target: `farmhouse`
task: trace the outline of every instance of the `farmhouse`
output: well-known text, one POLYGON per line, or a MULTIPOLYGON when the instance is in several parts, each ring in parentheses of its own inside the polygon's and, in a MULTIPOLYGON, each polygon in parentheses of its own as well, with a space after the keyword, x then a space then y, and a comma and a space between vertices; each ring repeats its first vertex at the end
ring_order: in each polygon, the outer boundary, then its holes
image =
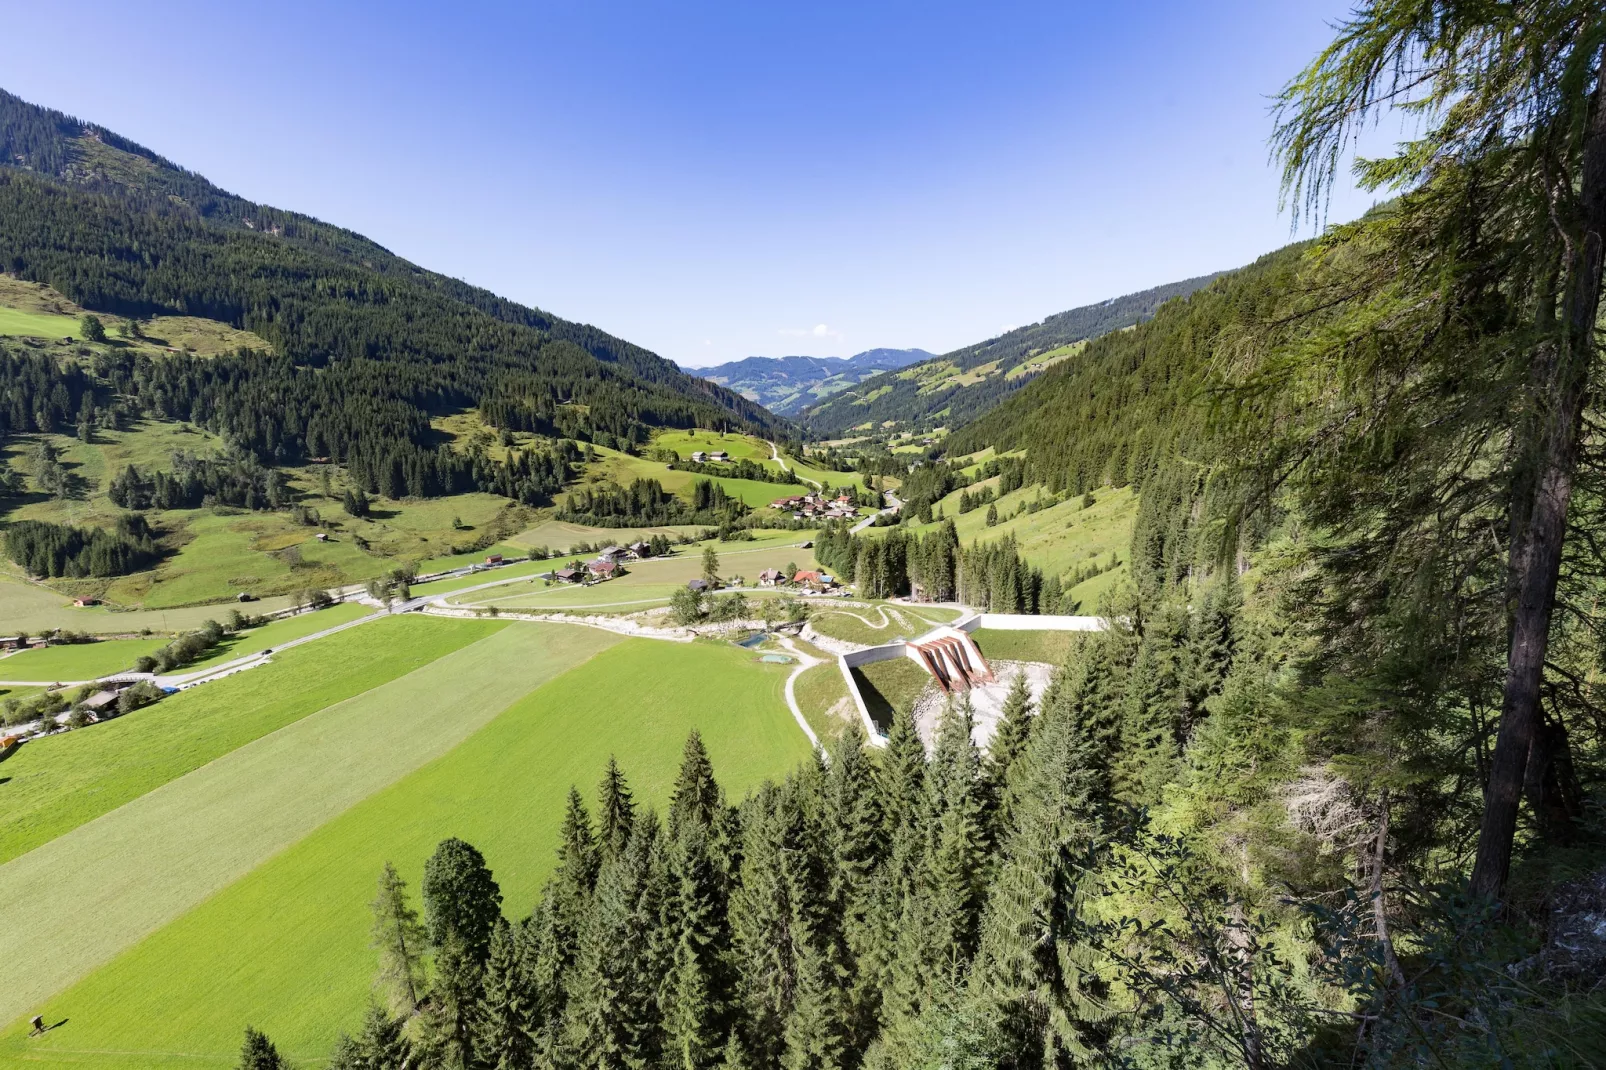
POLYGON ((724 463, 729 460, 729 456, 727 452, 722 450, 715 450, 708 453, 708 459, 713 462, 724 463))
POLYGON ((694 451, 691 455, 691 460, 695 463, 705 463, 708 459, 708 454, 703 451, 694 451))
POLYGON ((116 704, 122 689, 109 689, 97 692, 82 703, 83 707, 100 720, 109 710, 115 710, 116 704))
POLYGON ((627 559, 628 555, 628 551, 618 546, 608 546, 600 551, 598 555, 598 561, 618 562, 627 559))
POLYGON ((695 592, 704 592, 710 589, 708 582, 702 579, 693 579, 687 583, 688 589, 695 592))
POLYGON ((771 502, 770 508, 779 510, 798 509, 804 501, 804 496, 798 495, 784 497, 771 502))
POLYGON ((604 579, 611 578, 615 575, 619 567, 615 561, 609 560, 598 560, 589 563, 586 568, 593 576, 604 579))
POLYGON ((651 546, 646 542, 636 542, 631 544, 628 548, 630 555, 635 559, 644 559, 651 556, 651 546))
POLYGON ((554 578, 560 581, 569 583, 576 582, 582 578, 580 571, 573 568, 565 568, 556 571, 552 574, 554 578))
POLYGON ((770 568, 763 570, 759 573, 759 582, 761 586, 772 587, 778 586, 781 582, 783 578, 783 574, 777 569, 770 568))

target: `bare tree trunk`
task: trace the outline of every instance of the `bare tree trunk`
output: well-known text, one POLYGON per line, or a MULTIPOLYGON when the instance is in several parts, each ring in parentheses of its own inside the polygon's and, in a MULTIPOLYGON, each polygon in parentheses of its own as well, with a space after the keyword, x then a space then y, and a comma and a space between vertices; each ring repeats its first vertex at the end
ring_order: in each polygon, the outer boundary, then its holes
POLYGON ((1381 947, 1385 967, 1393 984, 1403 987, 1406 981, 1389 932, 1383 892, 1383 881, 1386 846, 1390 817, 1389 793, 1386 789, 1381 793, 1379 821, 1371 861, 1370 895, 1372 904, 1376 937, 1381 947))
POLYGON ((1516 588, 1501 717, 1485 798, 1485 807, 1471 883, 1474 893, 1496 901, 1502 897, 1509 871, 1519 807, 1529 758, 1540 718, 1540 691, 1580 441, 1582 417, 1594 352, 1606 226, 1606 52, 1602 55, 1583 154, 1579 228, 1571 252, 1564 305, 1565 331, 1561 344, 1551 349, 1551 367, 1542 370, 1531 491, 1515 505, 1528 515, 1518 526, 1510 552, 1516 588))

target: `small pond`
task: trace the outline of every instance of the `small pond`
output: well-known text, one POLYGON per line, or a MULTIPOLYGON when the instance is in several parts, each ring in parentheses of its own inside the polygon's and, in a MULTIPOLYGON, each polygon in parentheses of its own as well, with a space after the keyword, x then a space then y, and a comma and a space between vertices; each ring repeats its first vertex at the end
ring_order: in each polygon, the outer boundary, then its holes
POLYGON ((752 635, 745 639, 740 641, 737 645, 746 648, 753 648, 762 644, 767 638, 766 633, 759 632, 752 635))
POLYGON ((778 654, 765 654, 760 657, 759 661, 770 663, 791 663, 793 659, 787 656, 778 654))

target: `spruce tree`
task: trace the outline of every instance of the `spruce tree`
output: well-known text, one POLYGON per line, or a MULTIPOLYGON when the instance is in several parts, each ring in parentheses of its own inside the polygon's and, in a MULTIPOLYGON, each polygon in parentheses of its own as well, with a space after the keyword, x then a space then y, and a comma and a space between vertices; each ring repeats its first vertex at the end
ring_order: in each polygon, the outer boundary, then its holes
POLYGON ((414 1053, 404 1031, 405 1017, 393 1017, 377 1004, 370 1004, 365 1014, 361 1029, 355 1038, 342 1033, 333 1051, 328 1065, 330 1070, 403 1070, 416 1064, 413 1060, 414 1053))
POLYGON ((492 931, 500 918, 501 892, 480 852, 471 845, 459 839, 450 838, 441 842, 426 864, 422 888, 429 939, 439 949, 455 934, 463 950, 477 966, 485 961, 492 931))
POLYGON ((379 981, 388 991, 392 1008, 409 1014, 417 1010, 424 977, 423 956, 426 945, 426 934, 417 912, 408 901, 406 884, 388 860, 382 869, 375 898, 371 905, 373 915, 372 946, 378 950, 380 961, 379 981))
MULTIPOLYGON (((655 957, 662 940, 657 924, 661 903, 655 902, 657 870, 661 865, 662 842, 656 815, 649 810, 640 820, 632 820, 628 841, 620 853, 604 859, 591 906, 582 926, 573 980, 569 988, 560 1063, 585 1068, 609 1068, 641 1065, 656 1058, 662 1041, 657 995, 665 971, 655 957)), ((612 781, 622 787, 622 778, 610 777, 612 781)))
POLYGON ((1021 1065, 1054 1065, 1057 1050, 1079 1059, 1089 1058, 1101 1042, 1106 1012, 1102 1007, 1103 990, 1094 972, 1088 968, 1091 953, 1077 940, 1075 924, 1079 888, 1102 842, 1102 816, 1109 808, 1098 745, 1072 701, 1056 701, 1045 706, 1015 775, 1017 810, 987 902, 971 986, 976 995, 1001 1017, 1021 1065))
POLYGON ((987 837, 980 769, 980 757, 972 739, 973 717, 968 692, 960 703, 949 702, 939 725, 936 745, 928 773, 928 838, 924 882, 931 906, 926 950, 949 984, 957 982, 973 955, 986 875, 984 871, 987 837))
POLYGON ((851 724, 838 741, 826 781, 827 831, 831 853, 832 898, 841 905, 843 937, 847 948, 849 1041, 852 1047, 861 1051, 875 1033, 881 1000, 880 985, 886 969, 887 943, 876 930, 876 886, 887 858, 887 840, 874 779, 874 767, 864 750, 864 737, 858 724, 851 724))
POLYGON ((288 1070, 287 1064, 268 1037, 250 1026, 246 1026, 237 1070, 288 1070))
POLYGON ((605 861, 622 855, 631 835, 634 816, 634 805, 632 795, 624 776, 611 755, 598 791, 598 842, 601 859, 605 861))
POLYGON ((477 1009, 473 1022, 473 1049, 479 1066, 494 1070, 526 1070, 534 1064, 535 1009, 512 929, 505 920, 499 918, 489 946, 477 1009))
POLYGON ((423 1062, 440 1065, 448 1070, 460 1070, 473 1066, 474 1038, 483 974, 482 966, 455 928, 449 928, 437 949, 429 1000, 421 1017, 419 1047, 429 1057, 423 1062))

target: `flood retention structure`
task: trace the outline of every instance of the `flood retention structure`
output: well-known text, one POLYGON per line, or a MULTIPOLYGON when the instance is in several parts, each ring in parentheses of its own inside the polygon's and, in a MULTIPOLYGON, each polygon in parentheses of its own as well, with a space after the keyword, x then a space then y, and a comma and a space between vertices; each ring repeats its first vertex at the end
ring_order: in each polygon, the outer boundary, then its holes
POLYGON ((947 692, 962 682, 967 690, 972 676, 978 681, 990 681, 993 674, 969 634, 981 629, 1028 631, 1066 631, 1089 632, 1106 630, 1110 623, 1104 618, 1092 616, 1000 614, 970 612, 951 624, 937 627, 914 640, 894 642, 838 654, 837 661, 849 693, 859 713, 869 744, 880 747, 886 745, 886 737, 874 723, 852 670, 863 665, 905 657, 915 660, 947 692))

